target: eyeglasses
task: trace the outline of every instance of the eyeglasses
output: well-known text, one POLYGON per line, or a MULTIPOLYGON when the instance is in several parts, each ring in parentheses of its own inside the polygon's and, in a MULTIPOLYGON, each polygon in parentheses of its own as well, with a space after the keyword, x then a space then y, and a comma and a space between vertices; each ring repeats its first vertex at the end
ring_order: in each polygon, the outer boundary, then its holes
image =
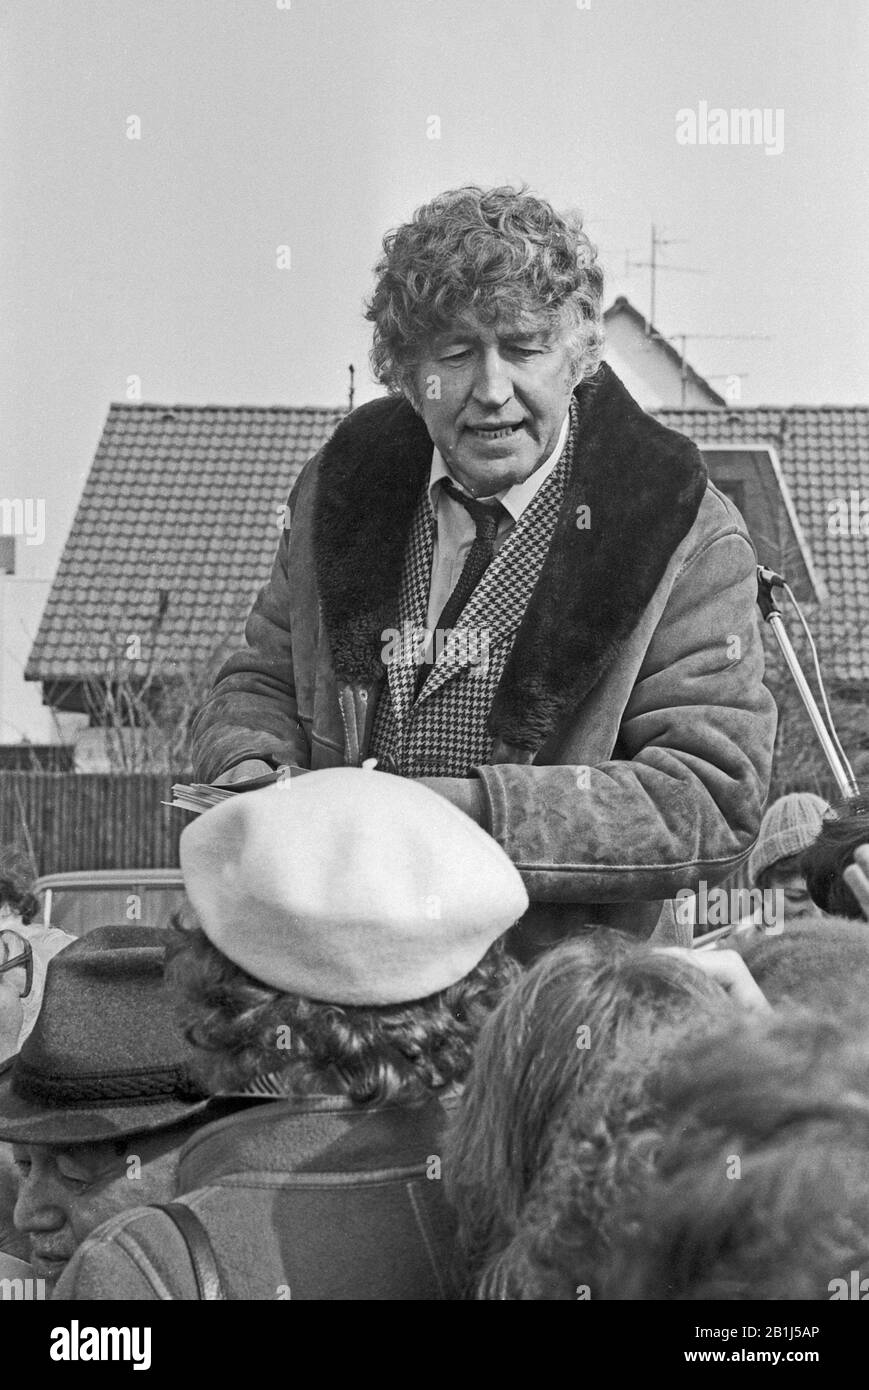
POLYGON ((33 981, 33 957, 31 943, 12 930, 0 931, 0 975, 18 968, 23 968, 25 972, 25 986, 20 995, 22 999, 27 997, 30 993, 33 981))

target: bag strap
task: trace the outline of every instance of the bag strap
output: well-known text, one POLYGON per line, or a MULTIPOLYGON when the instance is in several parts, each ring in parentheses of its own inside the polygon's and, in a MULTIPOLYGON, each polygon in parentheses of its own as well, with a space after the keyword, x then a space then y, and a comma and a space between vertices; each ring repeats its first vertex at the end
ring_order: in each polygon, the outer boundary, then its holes
POLYGON ((153 1209, 164 1212, 177 1228, 186 1244, 195 1275, 198 1299, 210 1301, 225 1300, 226 1296, 210 1240, 201 1219, 186 1205, 178 1201, 162 1205, 155 1205, 153 1209))

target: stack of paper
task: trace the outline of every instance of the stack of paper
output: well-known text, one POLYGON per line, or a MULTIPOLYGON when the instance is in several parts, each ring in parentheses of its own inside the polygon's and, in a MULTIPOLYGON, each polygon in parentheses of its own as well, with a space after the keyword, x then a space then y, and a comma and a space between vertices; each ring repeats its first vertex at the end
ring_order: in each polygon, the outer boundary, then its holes
POLYGON ((172 802, 166 804, 196 813, 201 813, 227 799, 235 794, 235 788, 214 786, 207 784, 175 784, 172 788, 172 802))
POLYGON ((199 814, 217 805, 223 801, 239 793, 255 790, 272 785, 282 777, 278 771, 263 776, 227 786, 204 784, 173 784, 172 789, 172 801, 165 804, 199 814))

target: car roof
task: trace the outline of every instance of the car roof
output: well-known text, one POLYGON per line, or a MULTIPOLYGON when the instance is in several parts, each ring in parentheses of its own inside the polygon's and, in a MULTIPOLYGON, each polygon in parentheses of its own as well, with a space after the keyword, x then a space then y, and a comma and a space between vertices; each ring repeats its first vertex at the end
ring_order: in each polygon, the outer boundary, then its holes
POLYGON ((119 887, 128 884, 179 887, 183 887, 183 880, 180 868, 144 869, 119 869, 73 871, 42 876, 38 879, 35 886, 37 892, 50 888, 63 888, 82 889, 104 887, 119 887))

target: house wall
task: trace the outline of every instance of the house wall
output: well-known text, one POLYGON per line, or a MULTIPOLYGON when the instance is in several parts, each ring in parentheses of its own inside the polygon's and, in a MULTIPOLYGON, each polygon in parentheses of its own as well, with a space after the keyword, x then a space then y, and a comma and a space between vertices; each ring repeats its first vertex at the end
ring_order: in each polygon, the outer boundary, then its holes
POLYGON ((678 365, 672 361, 654 338, 649 338, 625 315, 616 314, 606 322, 606 360, 641 406, 648 410, 667 408, 707 408, 718 405, 717 401, 688 378, 685 384, 685 395, 683 400, 681 374, 678 365))
POLYGON ((76 771, 86 773, 102 773, 141 769, 144 764, 144 743, 142 731, 134 728, 126 728, 119 730, 107 730, 101 727, 90 727, 86 724, 75 732, 71 740, 73 745, 76 771))
POLYGON ((0 576, 0 743, 17 743, 23 740, 42 744, 63 742, 52 711, 41 703, 41 684, 24 681, 24 670, 50 588, 51 579, 12 574, 0 576))

